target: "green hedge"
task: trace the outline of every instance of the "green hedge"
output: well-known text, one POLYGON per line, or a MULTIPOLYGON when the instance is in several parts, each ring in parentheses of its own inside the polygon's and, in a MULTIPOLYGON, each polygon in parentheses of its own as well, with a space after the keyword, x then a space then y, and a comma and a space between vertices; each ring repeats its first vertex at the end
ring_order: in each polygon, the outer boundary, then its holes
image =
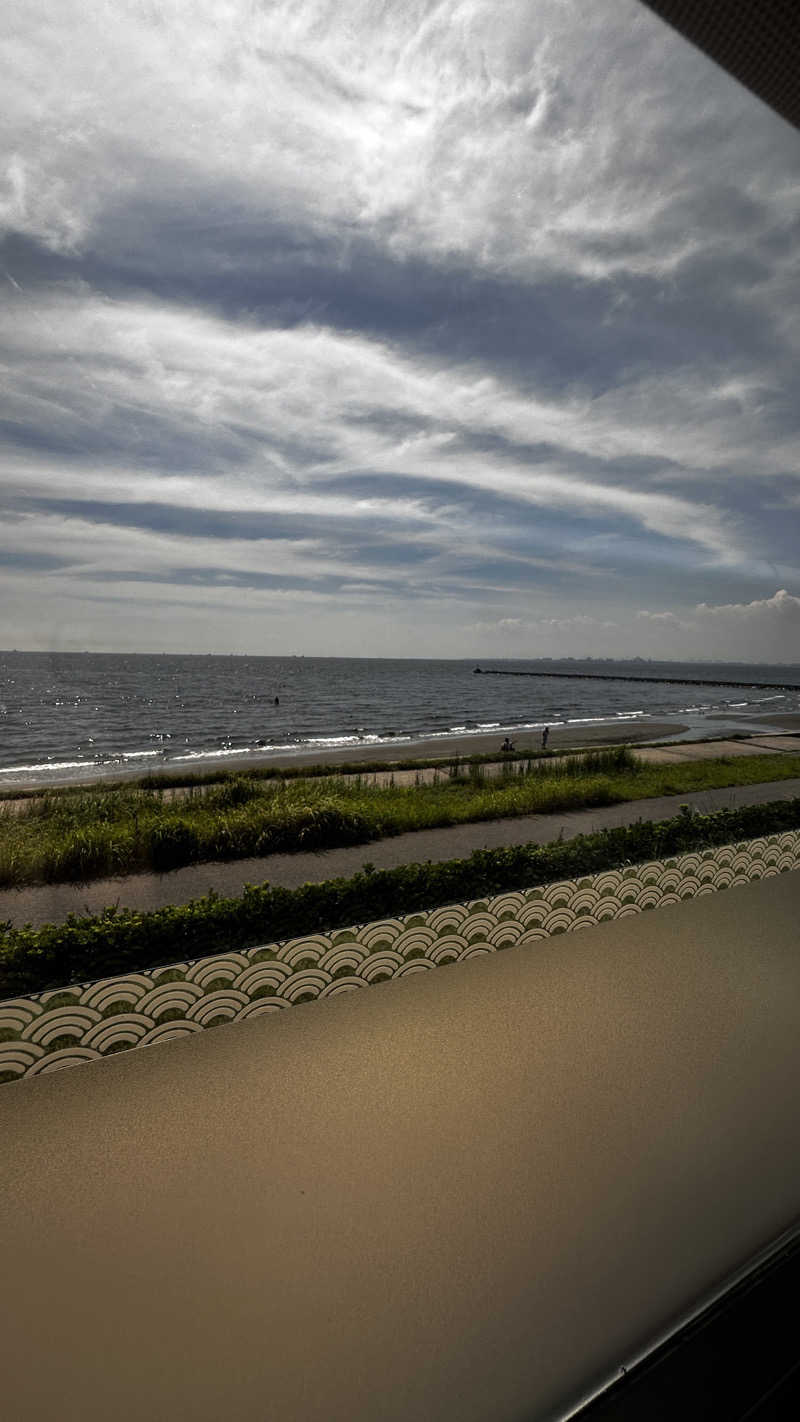
POLYGON ((148 913, 110 907, 97 917, 70 917, 64 924, 19 928, 0 924, 0 998, 156 967, 171 961, 189 959, 430 909, 443 904, 486 898, 507 891, 585 875, 697 849, 800 828, 800 798, 721 811, 707 816, 692 814, 686 806, 675 818, 659 822, 643 822, 540 847, 530 844, 476 852, 466 859, 410 865, 383 871, 365 870, 348 879, 334 879, 291 890, 267 885, 246 888, 241 898, 222 898, 212 894, 183 906, 169 907, 148 913))

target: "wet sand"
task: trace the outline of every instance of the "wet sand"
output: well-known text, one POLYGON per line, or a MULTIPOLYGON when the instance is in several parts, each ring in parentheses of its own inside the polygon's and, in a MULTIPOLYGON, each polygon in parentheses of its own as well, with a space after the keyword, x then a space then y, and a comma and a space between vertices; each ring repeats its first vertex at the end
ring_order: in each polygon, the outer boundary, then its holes
MULTIPOLYGON (((86 772, 52 780, 54 786, 95 784, 110 780, 135 780, 148 773, 173 775, 178 782, 181 777, 216 770, 244 772, 261 767, 295 767, 397 761, 465 756, 499 751, 506 733, 494 731, 484 734, 449 736, 417 741, 358 746, 320 751, 276 753, 229 758, 223 761, 213 758, 180 763, 166 759, 144 769, 126 769, 118 765, 96 766, 86 772)), ((548 743, 549 749, 583 746, 613 745, 663 739, 687 731, 685 723, 643 719, 632 722, 617 722, 577 727, 553 728, 548 743)), ((516 750, 522 753, 541 749, 541 731, 531 731, 512 735, 516 750)), ((42 782, 0 774, 0 790, 27 790, 44 788, 42 782)))
POLYGON ((724 714, 708 713, 704 719, 710 722, 722 721, 741 724, 743 730, 747 730, 752 723, 758 726, 775 726, 781 729, 791 731, 800 730, 800 713, 785 713, 744 715, 738 716, 733 711, 724 714))
POLYGON ((16 1422, 141 1422, 142 1418, 292 1422, 510 1422, 557 1417, 621 1367, 787 1227, 800 1211, 800 1157, 797 914, 800 874, 793 873, 439 971, 0 1089, 6 1176, 0 1243, 7 1308, 0 1340, 4 1410, 16 1422))
MULTIPOLYGON (((441 737, 397 745, 364 746, 321 753, 271 757, 264 764, 287 765, 302 765, 359 761, 378 761, 463 756, 497 751, 503 743, 504 731, 481 734, 441 737)), ((687 728, 684 723, 653 720, 639 720, 632 722, 551 728, 548 749, 582 746, 615 745, 663 738, 684 732, 687 728)), ((541 731, 509 733, 516 750, 522 752, 541 750, 541 731)))

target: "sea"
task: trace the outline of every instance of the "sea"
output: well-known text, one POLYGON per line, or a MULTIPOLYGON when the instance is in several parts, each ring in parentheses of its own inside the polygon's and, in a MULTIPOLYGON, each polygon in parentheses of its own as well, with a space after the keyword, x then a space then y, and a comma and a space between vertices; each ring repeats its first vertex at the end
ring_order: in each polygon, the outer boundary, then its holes
MULTIPOLYGON (((421 740, 512 733, 544 727, 616 724, 652 717, 683 722, 686 737, 747 728, 747 719, 800 711, 800 666, 635 661, 483 661, 480 670, 546 673, 535 677, 477 675, 474 661, 146 654, 46 653, 0 651, 0 789, 161 769, 186 770, 319 753, 350 747, 396 746, 400 756, 421 740), (592 673, 612 680, 562 680, 546 672, 592 673), (731 681, 780 683, 779 688, 761 690, 722 684, 731 681)), ((763 730, 769 724, 760 719, 753 727, 763 730)))

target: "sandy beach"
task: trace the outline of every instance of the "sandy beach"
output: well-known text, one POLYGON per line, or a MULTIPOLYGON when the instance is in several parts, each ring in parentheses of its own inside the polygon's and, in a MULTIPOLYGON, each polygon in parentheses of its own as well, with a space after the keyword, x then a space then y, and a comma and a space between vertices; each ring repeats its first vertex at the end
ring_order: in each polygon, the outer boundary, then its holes
MULTIPOLYGON (((365 745, 321 752, 279 754, 267 756, 263 763, 284 766, 373 761, 392 761, 482 754, 499 750, 505 737, 505 731, 493 731, 482 734, 456 735, 395 744, 365 745)), ((552 728, 548 743, 548 749, 595 745, 613 745, 653 740, 679 734, 687 729, 685 723, 643 720, 552 728)), ((510 733, 516 751, 524 753, 541 749, 541 731, 510 733)), ((261 762, 248 760, 248 765, 261 762)))
MULTIPOLYGON (((176 780, 212 770, 243 772, 262 767, 293 767, 403 761, 414 759, 450 758, 499 751, 506 733, 504 729, 485 733, 442 736, 414 741, 401 740, 376 744, 367 743, 334 749, 264 753, 260 755, 198 758, 188 763, 166 759, 150 765, 147 769, 112 762, 90 766, 84 770, 51 777, 48 783, 53 786, 84 785, 108 781, 137 780, 149 772, 173 775, 176 780)), ((607 746, 660 740, 683 734, 688 728, 686 723, 645 718, 634 721, 620 721, 552 728, 548 744, 550 750, 582 746, 607 746)), ((0 790, 26 791, 44 788, 41 779, 10 772, 0 775, 0 790)), ((523 754, 541 749, 541 731, 513 734, 514 749, 523 754)))
MULTIPOLYGON (((264 767, 291 768, 307 766, 397 762, 422 759, 446 759, 499 751, 507 731, 503 729, 482 733, 460 734, 374 744, 367 742, 340 748, 277 751, 222 758, 213 754, 187 762, 166 757, 145 767, 111 761, 47 778, 52 787, 138 780, 149 772, 174 776, 176 781, 214 770, 242 773, 264 767)), ((701 720, 681 721, 644 717, 633 720, 620 720, 552 727, 548 743, 549 750, 658 742, 687 735, 687 739, 724 739, 726 734, 758 734, 762 728, 787 731, 800 730, 800 713, 749 714, 707 713, 701 720)), ((11 771, 0 774, 0 791, 30 791, 44 788, 42 779, 11 771)), ((518 754, 541 750, 541 731, 509 732, 518 754)))

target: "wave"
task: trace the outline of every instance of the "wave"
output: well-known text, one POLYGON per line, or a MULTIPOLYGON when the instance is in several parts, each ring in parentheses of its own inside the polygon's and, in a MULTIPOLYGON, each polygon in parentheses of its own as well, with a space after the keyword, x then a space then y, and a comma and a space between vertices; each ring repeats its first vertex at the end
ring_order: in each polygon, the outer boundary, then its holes
MULTIPOLYGON (((312 758, 323 760, 328 753, 362 750, 368 757, 370 749, 396 747, 399 755, 424 742, 435 744, 455 739, 469 743, 481 738, 489 744, 505 735, 541 732, 545 726, 574 729, 686 718, 691 724, 679 737, 708 733, 705 717, 713 709, 723 721, 730 711, 730 725, 747 725, 747 713, 763 721, 765 704, 786 701, 782 711, 800 708, 799 696, 780 692, 734 703, 722 700, 673 706, 662 704, 622 710, 614 709, 615 696, 608 696, 602 708, 595 704, 590 715, 569 715, 564 712, 583 708, 539 700, 535 720, 511 707, 491 721, 479 721, 468 716, 472 706, 434 705, 435 698, 426 696, 426 705, 397 705, 399 729, 370 729, 355 719, 364 708, 350 709, 348 729, 315 731, 308 723, 296 731, 283 727, 270 735, 247 728, 246 734, 221 736, 222 718, 215 714, 215 727, 206 726, 207 743, 199 726, 187 727, 193 734, 162 745, 115 750, 82 745, 78 750, 47 758, 38 735, 36 749, 17 764, 0 765, 0 786, 9 787, 28 781, 40 784, 129 776, 150 766, 175 770, 227 764, 243 767, 258 760, 312 758)), ((338 706, 329 707, 330 720, 336 723, 338 706)), ((159 732, 150 739, 170 740, 170 733, 159 732)), ((481 706, 475 713, 491 714, 491 708, 481 706)), ((137 739, 145 739, 148 732, 139 730, 137 739)), ((11 745, 5 751, 14 755, 11 745)))
POLYGON ((28 764, 18 764, 0 767, 0 775, 33 774, 71 770, 90 770, 153 757, 163 760, 163 752, 156 750, 142 750, 140 751, 114 752, 98 754, 90 759, 76 760, 50 760, 28 764))
POLYGON ((77 769, 83 770, 96 768, 99 763, 95 760, 89 761, 70 761, 35 763, 31 765, 17 765, 0 767, 0 775, 7 775, 35 773, 50 771, 59 771, 77 769))

